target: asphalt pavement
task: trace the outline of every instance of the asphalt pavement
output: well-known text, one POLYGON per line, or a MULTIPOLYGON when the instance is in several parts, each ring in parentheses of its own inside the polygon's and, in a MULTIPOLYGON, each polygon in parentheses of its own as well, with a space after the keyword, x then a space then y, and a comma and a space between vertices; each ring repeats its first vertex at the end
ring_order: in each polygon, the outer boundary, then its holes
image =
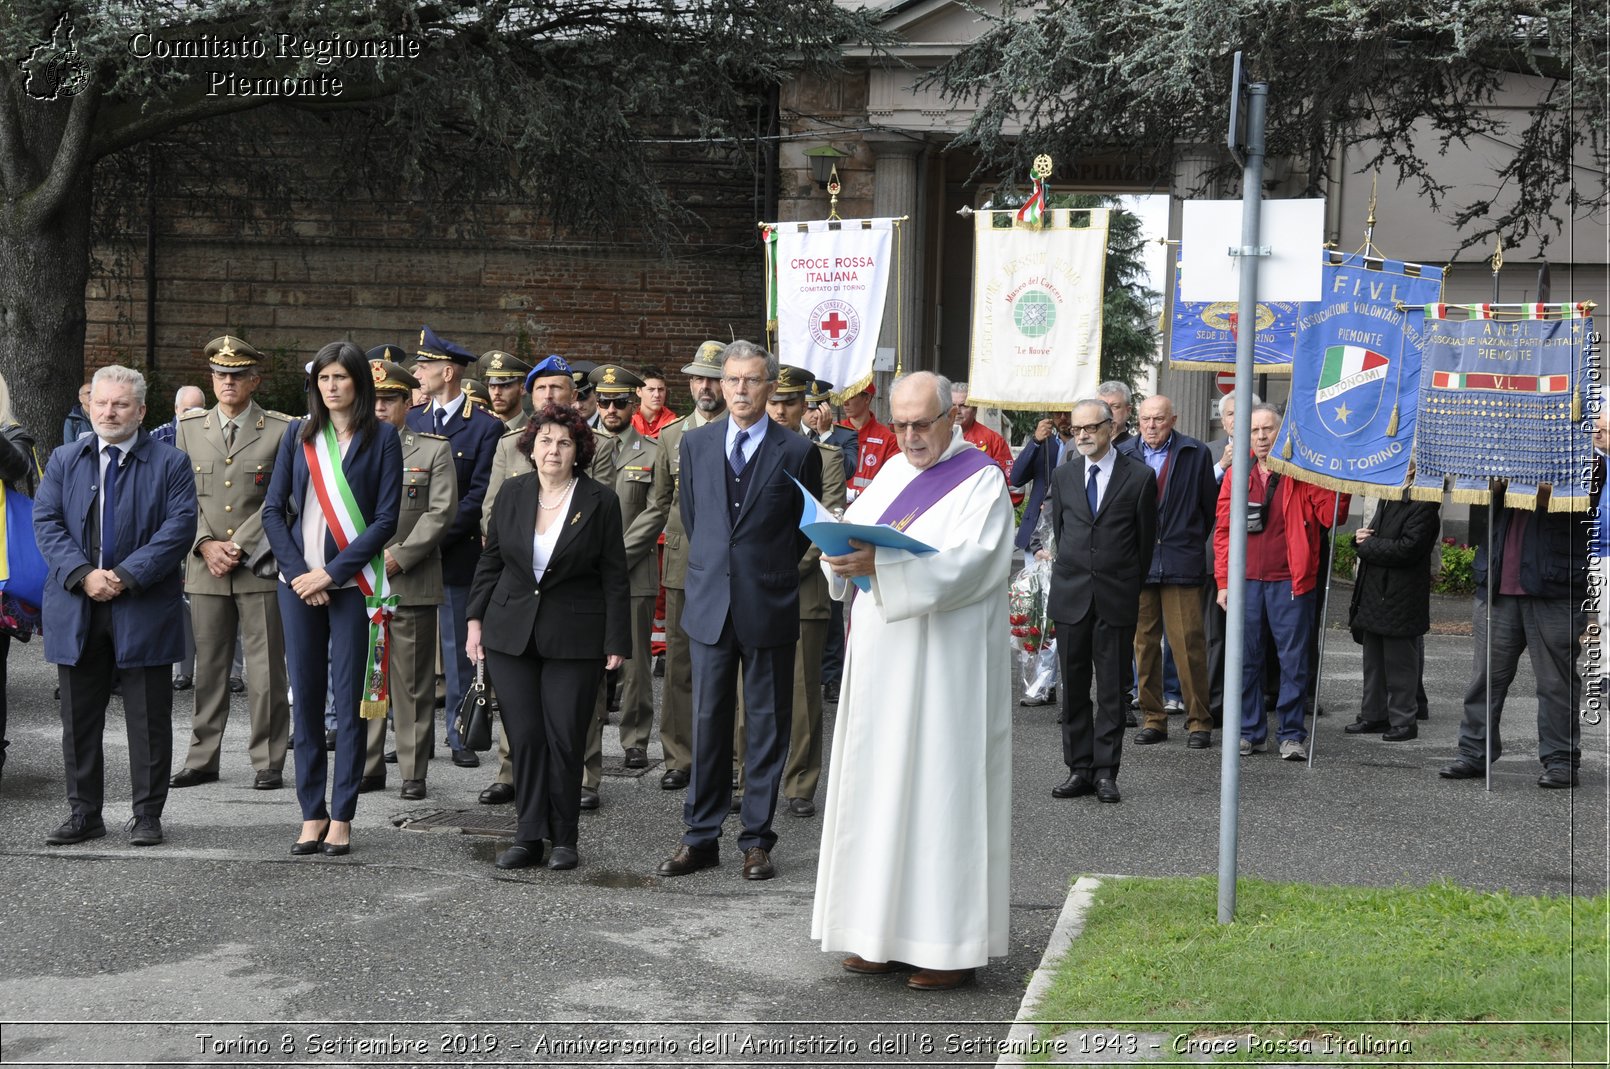
MULTIPOLYGON (((777 879, 745 883, 729 829, 720 868, 669 881, 653 875, 680 835, 681 793, 660 790, 658 773, 605 776, 602 808, 583 817, 579 870, 498 872, 496 837, 407 828, 418 817, 453 826, 489 815, 475 800, 493 769, 460 770, 443 756, 431 763, 427 802, 402 802, 394 775, 386 791, 362 796, 348 858, 291 858, 299 821, 292 790, 254 792, 245 747, 246 699, 234 699, 220 782, 171 792, 161 847, 127 845, 127 742, 116 699, 106 729, 108 837, 73 847, 47 847, 42 838, 66 816, 54 674, 36 643, 12 646, 9 669, 10 745, 0 797, 0 1063, 152 1064, 992 1064, 1073 882, 1080 874, 1201 875, 1218 871, 1220 750, 1188 751, 1179 721, 1166 744, 1125 747, 1119 806, 1049 796, 1064 775, 1055 710, 1015 708, 1011 950, 964 989, 919 995, 897 977, 851 977, 808 936, 821 820, 778 814, 777 879)), ((1508 748, 1492 783, 1441 781, 1435 770, 1450 759, 1472 657, 1467 636, 1428 636, 1426 678, 1432 713, 1418 740, 1395 744, 1341 732, 1356 712, 1362 676, 1358 648, 1343 630, 1329 631, 1314 768, 1264 755, 1241 760, 1240 873, 1323 884, 1412 885, 1447 879, 1475 888, 1586 895, 1606 889, 1606 724, 1584 725, 1582 786, 1573 792, 1538 789, 1532 675, 1524 661, 1505 714, 1508 748)), ((175 768, 187 745, 191 696, 176 695, 175 768)), ((1442 604, 1438 618, 1455 626, 1470 602, 1442 604)), ((619 760, 612 728, 605 750, 619 760)))

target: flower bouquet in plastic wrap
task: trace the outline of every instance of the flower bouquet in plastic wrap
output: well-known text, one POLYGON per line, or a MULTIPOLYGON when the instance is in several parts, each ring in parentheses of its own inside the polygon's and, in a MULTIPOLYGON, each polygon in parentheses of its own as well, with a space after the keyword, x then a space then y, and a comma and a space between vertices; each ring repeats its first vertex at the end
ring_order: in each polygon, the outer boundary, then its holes
POLYGON ((1009 587, 1009 609, 1010 641, 1017 654, 1026 702, 1038 703, 1047 698, 1057 682, 1057 664, 1054 625, 1049 617, 1047 607, 1055 551, 1048 516, 1040 521, 1024 568, 1013 578, 1009 587), (1043 549, 1043 554, 1035 554, 1035 548, 1043 549))

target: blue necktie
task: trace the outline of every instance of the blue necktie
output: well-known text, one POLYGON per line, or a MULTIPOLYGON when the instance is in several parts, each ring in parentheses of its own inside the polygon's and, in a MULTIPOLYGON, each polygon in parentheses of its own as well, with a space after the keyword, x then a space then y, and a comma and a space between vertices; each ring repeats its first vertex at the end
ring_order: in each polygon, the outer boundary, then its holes
POLYGON ((434 413, 437 434, 445 434, 446 413, 445 408, 437 407, 434 413))
POLYGON ((1098 499, 1097 492, 1097 477, 1099 469, 1092 464, 1089 471, 1089 477, 1086 489, 1088 506, 1092 517, 1096 516, 1098 499))
POLYGON ((111 568, 118 563, 116 548, 116 521, 117 491, 120 468, 121 449, 116 446, 109 446, 106 451, 108 460, 102 491, 102 514, 101 555, 103 568, 111 568))
POLYGON ((735 475, 741 475, 746 465, 746 461, 743 451, 743 447, 748 438, 748 429, 739 429, 736 435, 729 460, 730 467, 735 475))

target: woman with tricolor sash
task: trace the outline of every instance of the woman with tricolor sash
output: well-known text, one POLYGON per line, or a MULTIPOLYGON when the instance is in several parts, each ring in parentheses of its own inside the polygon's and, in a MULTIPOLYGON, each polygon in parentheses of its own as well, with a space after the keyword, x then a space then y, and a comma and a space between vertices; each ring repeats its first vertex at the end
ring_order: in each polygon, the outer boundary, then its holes
POLYGON ((293 736, 297 794, 304 820, 292 854, 347 854, 365 754, 365 733, 359 719, 385 715, 388 700, 385 679, 387 622, 395 600, 386 591, 382 549, 395 533, 402 487, 402 459, 397 430, 375 418, 373 374, 362 350, 350 342, 335 342, 320 350, 309 367, 309 416, 286 429, 261 514, 264 529, 279 566, 279 595, 293 698, 293 736), (328 775, 323 710, 327 681, 334 697, 337 739, 328 775), (325 798, 327 777, 332 783, 328 805, 325 798))

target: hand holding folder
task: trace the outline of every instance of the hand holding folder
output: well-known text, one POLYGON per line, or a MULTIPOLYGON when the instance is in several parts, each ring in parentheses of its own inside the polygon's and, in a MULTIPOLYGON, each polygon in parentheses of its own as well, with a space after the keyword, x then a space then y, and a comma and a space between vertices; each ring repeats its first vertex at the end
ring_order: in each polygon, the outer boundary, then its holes
MULTIPOLYGON (((830 510, 801 484, 794 479, 802 494, 804 503, 799 527, 827 556, 842 556, 854 551, 851 540, 876 546, 905 550, 920 555, 936 553, 937 549, 911 537, 887 524, 872 525, 847 523, 834 516, 830 510)), ((851 580, 863 591, 870 591, 870 580, 864 576, 856 576, 851 580)))

